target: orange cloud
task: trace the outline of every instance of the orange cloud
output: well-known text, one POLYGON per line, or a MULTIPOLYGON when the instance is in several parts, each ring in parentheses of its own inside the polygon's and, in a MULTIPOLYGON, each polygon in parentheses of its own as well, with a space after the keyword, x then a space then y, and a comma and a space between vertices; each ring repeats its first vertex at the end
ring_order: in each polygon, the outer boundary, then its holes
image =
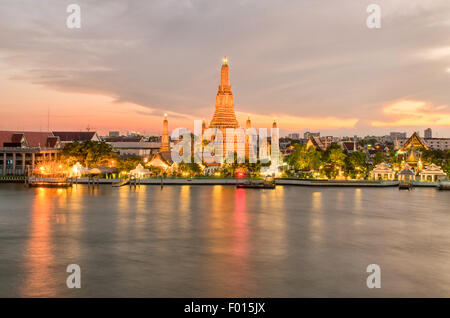
POLYGON ((325 117, 305 117, 282 114, 260 115, 262 114, 249 114, 241 112, 236 112, 239 121, 242 127, 245 127, 245 121, 249 115, 252 122, 252 126, 257 127, 271 127, 274 119, 276 120, 279 128, 291 130, 294 129, 302 129, 306 128, 311 129, 331 129, 350 128, 354 128, 359 119, 355 118, 340 118, 331 116, 325 117))
POLYGON ((448 106, 435 106, 425 101, 403 100, 389 104, 383 108, 383 113, 393 119, 389 121, 372 121, 370 126, 379 127, 391 127, 396 126, 400 127, 415 126, 450 126, 450 113, 445 111, 448 106))

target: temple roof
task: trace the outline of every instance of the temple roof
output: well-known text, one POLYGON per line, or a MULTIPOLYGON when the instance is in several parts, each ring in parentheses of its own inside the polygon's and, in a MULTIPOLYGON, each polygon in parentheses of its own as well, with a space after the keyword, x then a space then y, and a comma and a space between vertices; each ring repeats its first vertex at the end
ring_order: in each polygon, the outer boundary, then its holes
POLYGON ((432 163, 432 164, 429 165, 425 167, 425 169, 420 173, 423 174, 433 174, 446 175, 446 174, 442 169, 441 167, 436 165, 432 163))
POLYGON ((88 131, 84 132, 80 131, 61 131, 57 132, 53 132, 53 136, 57 136, 60 138, 61 142, 76 142, 74 141, 81 142, 93 140, 96 135, 96 131, 88 131))
POLYGON ((50 132, 33 132, 25 131, 21 132, 13 131, 0 131, 0 147, 4 147, 4 144, 23 144, 24 147, 55 147, 58 140, 55 140, 55 136, 50 132))
POLYGON ((419 157, 414 150, 411 150, 406 160, 406 162, 416 162, 420 159, 417 157, 419 157))
POLYGON ((411 148, 420 148, 422 147, 428 150, 429 148, 428 146, 420 136, 415 132, 414 132, 406 142, 399 150, 401 152, 407 152, 405 151, 411 148))
POLYGON ((310 136, 307 143, 307 148, 311 147, 312 146, 316 149, 323 150, 326 148, 322 142, 319 137, 310 136))
POLYGON ((403 169, 403 170, 399 172, 399 175, 415 175, 415 173, 411 170, 407 168, 403 169))
POLYGON ((377 164, 373 170, 371 171, 376 172, 387 172, 392 173, 393 171, 390 165, 384 162, 383 163, 377 164))

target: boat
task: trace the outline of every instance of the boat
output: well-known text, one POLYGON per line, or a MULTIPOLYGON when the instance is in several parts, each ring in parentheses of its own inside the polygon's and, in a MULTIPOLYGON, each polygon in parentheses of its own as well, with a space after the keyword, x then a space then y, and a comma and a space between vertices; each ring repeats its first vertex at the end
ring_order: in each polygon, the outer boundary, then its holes
POLYGON ((125 178, 127 179, 124 179, 119 182, 114 183, 113 182, 112 187, 119 187, 127 185, 130 183, 130 178, 125 178))
POLYGON ((412 187, 412 185, 410 181, 400 181, 398 185, 400 191, 401 190, 410 190, 412 187))
POLYGON ((275 189, 276 184, 275 183, 275 179, 272 177, 267 177, 263 180, 251 180, 249 179, 244 182, 241 182, 237 183, 236 187, 239 188, 243 188, 264 189, 275 189))
POLYGON ((450 190, 450 180, 438 180, 437 188, 440 190, 450 190))
POLYGON ((35 176, 31 176, 26 179, 26 184, 30 187, 36 187, 57 188, 67 188, 72 187, 72 180, 68 178, 40 178, 35 176))

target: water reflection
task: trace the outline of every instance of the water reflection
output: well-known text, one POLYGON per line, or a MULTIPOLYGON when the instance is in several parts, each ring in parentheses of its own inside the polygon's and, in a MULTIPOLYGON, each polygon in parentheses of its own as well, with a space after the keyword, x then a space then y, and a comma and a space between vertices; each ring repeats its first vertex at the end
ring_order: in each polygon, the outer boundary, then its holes
POLYGON ((274 190, 237 189, 230 186, 165 186, 162 191, 159 187, 115 188, 101 185, 94 190, 80 185, 69 190, 33 189, 0 185, 0 195, 4 209, 0 214, 0 255, 1 259, 0 296, 60 296, 211 297, 227 297, 372 296, 374 291, 368 291, 361 277, 367 264, 380 261, 387 282, 377 296, 450 296, 450 276, 445 270, 450 264, 450 215, 447 210, 450 203, 449 193, 428 189, 400 192, 396 189, 348 189, 293 187, 278 187, 274 190), (66 265, 79 263, 89 285, 77 291, 67 289, 65 282, 67 276, 66 265))
POLYGON ((311 202, 312 206, 312 210, 310 216, 310 227, 311 239, 314 243, 319 244, 323 242, 324 238, 323 217, 324 219, 322 208, 322 192, 317 191, 312 193, 312 198, 311 202))
POLYGON ((54 190, 41 188, 37 188, 33 204, 33 210, 31 214, 31 228, 24 256, 24 269, 25 279, 20 294, 25 297, 40 297, 51 296, 52 286, 54 282, 54 276, 51 267, 54 263, 54 256, 52 250, 51 220, 54 211, 52 203, 49 199, 49 191, 55 192, 54 190))
POLYGON ((235 192, 235 200, 234 215, 233 220, 234 220, 232 228, 234 234, 233 241, 232 253, 235 257, 238 264, 245 264, 245 260, 247 256, 248 250, 248 231, 246 209, 246 189, 237 189, 235 192))
POLYGON ((190 221, 192 207, 191 204, 191 186, 185 185, 184 185, 180 187, 180 192, 178 204, 179 209, 178 218, 179 230, 181 231, 185 231, 189 230, 190 226, 190 221))

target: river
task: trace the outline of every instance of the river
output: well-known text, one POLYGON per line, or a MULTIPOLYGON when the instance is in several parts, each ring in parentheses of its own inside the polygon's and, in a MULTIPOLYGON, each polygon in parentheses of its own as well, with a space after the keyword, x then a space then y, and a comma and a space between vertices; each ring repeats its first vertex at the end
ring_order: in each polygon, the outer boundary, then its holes
POLYGON ((430 188, 417 188, 411 191, 400 191, 396 188, 341 188, 278 186, 275 190, 236 189, 232 186, 148 186, 114 188, 104 184, 93 189, 81 184, 68 189, 27 188, 18 184, 0 184, 0 297, 309 297, 389 297, 450 296, 450 193, 430 188), (81 271, 81 289, 69 289, 66 285, 68 264, 79 264, 81 271), (381 289, 369 289, 366 285, 368 264, 378 264, 381 269, 381 289))

